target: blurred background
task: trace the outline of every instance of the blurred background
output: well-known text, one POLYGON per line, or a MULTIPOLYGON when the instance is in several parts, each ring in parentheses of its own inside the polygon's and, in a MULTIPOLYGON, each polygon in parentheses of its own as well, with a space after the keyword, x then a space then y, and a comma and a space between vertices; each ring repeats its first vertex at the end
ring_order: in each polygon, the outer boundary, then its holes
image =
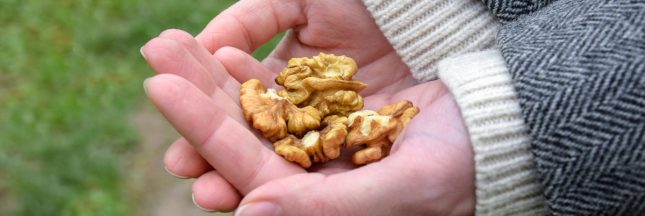
MULTIPOLYGON (((139 48, 168 27, 183 29, 195 35, 217 14, 235 2, 230 0, 197 0, 185 2, 176 0, 60 0, 56 1, 38 0, 0 0, 0 215, 198 215, 205 214, 192 205, 190 186, 191 180, 179 180, 165 173, 162 162, 164 150, 178 136, 146 98, 142 86, 142 80, 154 74, 140 55, 139 48)), ((267 55, 279 38, 275 38, 253 55, 260 60, 267 55)))

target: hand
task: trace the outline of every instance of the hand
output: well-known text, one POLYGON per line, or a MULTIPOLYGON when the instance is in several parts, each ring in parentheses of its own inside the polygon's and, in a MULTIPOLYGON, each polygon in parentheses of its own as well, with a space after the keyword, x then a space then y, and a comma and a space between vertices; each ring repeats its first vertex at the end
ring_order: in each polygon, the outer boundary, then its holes
MULTIPOLYGON (((187 80, 173 75, 159 75, 146 81, 147 94, 178 131, 192 143, 195 147, 217 171, 209 188, 201 188, 212 192, 212 204, 207 201, 199 204, 214 209, 226 209, 239 200, 234 188, 244 195, 241 205, 244 215, 273 215, 269 206, 279 206, 278 213, 289 215, 308 215, 312 209, 323 215, 355 214, 382 215, 472 214, 474 207, 474 180, 473 155, 465 128, 453 98, 439 81, 417 85, 394 94, 380 94, 366 97, 367 107, 374 108, 403 99, 408 99, 420 107, 421 111, 395 143, 390 155, 379 162, 356 168, 342 159, 320 166, 313 172, 307 173, 299 167, 286 161, 261 144, 251 131, 222 111, 214 108, 218 106, 216 102, 204 94, 187 80)), ((258 63, 255 67, 263 67, 258 63)))
MULTIPOLYGON (((344 5, 340 9, 331 1, 306 2, 301 4, 294 1, 243 1, 220 15, 196 38, 208 48, 208 52, 188 34, 175 30, 166 31, 146 45, 142 50, 155 71, 162 73, 173 73, 184 77, 205 93, 211 96, 212 101, 207 106, 216 108, 220 116, 223 112, 227 117, 223 119, 247 130, 237 102, 239 82, 252 77, 259 78, 267 83, 284 64, 285 60, 293 56, 311 56, 321 50, 333 53, 347 54, 357 59, 361 69, 355 79, 368 82, 371 86, 361 94, 392 93, 414 84, 407 69, 380 33, 363 7, 357 2, 350 3, 343 1, 344 5), (278 32, 295 25, 300 25, 290 32, 271 56, 264 61, 264 67, 240 51, 232 48, 217 49, 224 46, 233 46, 249 52, 278 32), (208 53, 216 50, 216 60, 208 53), (351 14, 334 18, 332 14, 351 14), (266 25, 262 22, 274 22, 274 25, 266 25), (277 26, 273 31, 267 26, 277 26), (228 68, 232 77, 226 74, 228 68), (392 85, 393 80, 399 80, 392 85)), ((248 183, 242 183, 238 180, 225 168, 227 162, 214 156, 222 153, 201 147, 194 149, 185 139, 180 139, 171 146, 165 158, 166 166, 170 172, 187 177, 199 177, 194 185, 195 198, 197 203, 206 208, 220 210, 231 209, 238 205, 240 197, 233 185, 244 194, 264 182, 305 171, 270 156, 268 161, 284 168, 270 174, 261 175, 260 170, 250 175, 265 180, 248 180, 248 183), (211 170, 210 165, 197 152, 207 150, 211 152, 202 153, 218 171, 211 170)), ((235 151, 240 154, 253 154, 229 143, 221 142, 222 152, 234 151, 229 157, 237 161, 235 151)), ((199 126, 184 126, 184 133, 179 125, 183 121, 199 120, 199 118, 187 118, 173 123, 184 136, 199 126)), ((253 149, 260 156, 247 162, 252 164, 267 160, 267 149, 261 150, 253 149)), ((334 169, 320 169, 324 174, 345 170, 340 165, 334 169)), ((239 176, 243 176, 255 170, 239 170, 239 176)), ((207 143, 198 139, 190 141, 194 143, 207 143)), ((250 145, 261 146, 256 139, 250 145)), ((190 110, 199 104, 193 104, 186 107, 190 110)), ((469 154, 465 159, 472 160, 472 153, 469 154)), ((160 101, 155 101, 162 111, 160 101)), ((388 95, 380 95, 374 98, 385 97, 388 95)), ((164 112, 168 117, 173 114, 164 112)), ((472 184, 463 188, 472 188, 472 184)), ((206 128, 197 131, 208 131, 206 128)), ((209 119, 202 116, 201 120, 209 119)), ((233 166, 237 169, 243 166, 233 166)), ((472 181, 472 177, 465 180, 472 181)))
POLYGON ((367 109, 375 110, 384 105, 407 99, 420 107, 421 111, 409 125, 394 145, 390 155, 378 162, 357 168, 348 163, 352 154, 344 154, 345 158, 314 168, 315 172, 293 175, 267 182, 245 195, 238 210, 243 215, 470 215, 474 214, 475 203, 474 168, 473 154, 466 129, 454 99, 443 84, 437 81, 415 86, 393 94, 379 94, 366 97, 367 109))
MULTIPOLYGON (((239 2, 216 17, 197 37, 198 43, 194 41, 191 35, 177 30, 167 30, 145 45, 141 51, 156 72, 177 74, 192 82, 205 93, 213 98, 223 94, 230 96, 218 101, 219 107, 242 124, 246 125, 241 117, 238 101, 239 80, 244 81, 250 78, 256 78, 268 83, 272 83, 273 74, 279 72, 289 58, 294 57, 311 56, 321 51, 337 54, 346 54, 356 59, 360 69, 355 78, 370 85, 361 94, 366 95, 383 92, 394 92, 415 84, 406 66, 400 59, 383 36, 360 1, 333 0, 327 1, 283 0, 278 1, 248 0, 239 2), (278 47, 263 63, 270 70, 259 72, 234 73, 228 74, 225 67, 246 65, 251 59, 241 57, 244 52, 249 53, 279 33, 291 29, 278 47), (211 53, 221 61, 214 60, 211 53)), ((212 170, 211 166, 199 155, 185 139, 180 138, 170 146, 164 160, 168 171, 182 177, 199 177, 194 188, 201 188, 202 183, 212 182, 208 176, 215 176, 212 171, 207 175, 202 175, 212 170)), ((205 190, 196 190, 195 198, 199 204, 201 200, 209 200, 200 193, 205 190)))
MULTIPOLYGON (((271 79, 286 65, 286 61, 292 57, 312 56, 322 51, 337 54, 346 54, 357 60, 360 72, 354 78, 368 83, 369 87, 360 93, 364 95, 397 91, 416 84, 408 69, 378 29, 373 20, 360 1, 335 0, 323 1, 289 0, 248 0, 239 2, 216 17, 196 38, 199 43, 195 43, 191 35, 177 30, 167 30, 145 45, 141 51, 155 71, 159 73, 173 73, 188 79, 209 95, 225 93, 230 96, 223 108, 233 115, 239 112, 239 107, 233 106, 238 100, 239 83, 235 80, 259 79, 266 83, 272 83, 271 79), (224 74, 224 66, 245 64, 250 59, 236 58, 241 54, 239 50, 249 53, 279 33, 291 29, 270 56, 265 59, 263 63, 271 73, 242 73, 224 74), (193 56, 183 62, 177 63, 176 59, 185 55, 193 56), (210 52, 214 54, 224 65, 212 59, 210 52)), ((209 170, 210 166, 193 150, 185 139, 181 138, 170 147, 165 160, 167 169, 172 173, 185 177, 196 177, 209 170), (182 164, 192 164, 186 169, 182 169, 182 164)))
MULTIPOLYGON (((360 0, 327 0, 323 1, 313 0, 249 0, 240 2, 219 15, 195 38, 212 53, 227 45, 240 49, 248 54, 281 32, 289 30, 277 47, 262 63, 274 73, 278 73, 284 67, 290 58, 317 55, 320 51, 340 55, 348 55, 356 60, 360 70, 354 78, 370 84, 368 88, 360 93, 364 95, 383 92, 394 92, 412 86, 416 84, 408 69, 385 38, 360 0)), ((261 79, 265 83, 271 83, 273 75, 264 77, 246 77, 240 74, 232 74, 239 80, 247 80, 251 78, 261 79)), ((227 58, 226 51, 221 51, 218 57, 227 58)))

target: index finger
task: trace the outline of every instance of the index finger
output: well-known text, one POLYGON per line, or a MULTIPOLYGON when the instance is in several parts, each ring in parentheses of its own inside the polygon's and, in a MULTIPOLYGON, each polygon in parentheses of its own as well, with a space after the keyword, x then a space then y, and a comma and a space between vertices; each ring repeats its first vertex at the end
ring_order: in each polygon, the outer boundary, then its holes
POLYGON ((281 158, 263 145, 248 128, 244 127, 221 110, 216 109, 217 98, 211 99, 188 81, 175 75, 163 74, 148 79, 144 84, 149 97, 166 118, 182 136, 186 138, 205 159, 223 176, 243 194, 248 192, 262 184, 275 179, 304 172, 301 168, 281 158))
POLYGON ((249 0, 238 2, 214 18, 196 38, 202 44, 212 53, 224 46, 231 46, 242 50, 248 53, 253 51, 260 46, 281 32, 292 27, 305 23, 306 19, 303 13, 304 1, 288 0, 249 0))

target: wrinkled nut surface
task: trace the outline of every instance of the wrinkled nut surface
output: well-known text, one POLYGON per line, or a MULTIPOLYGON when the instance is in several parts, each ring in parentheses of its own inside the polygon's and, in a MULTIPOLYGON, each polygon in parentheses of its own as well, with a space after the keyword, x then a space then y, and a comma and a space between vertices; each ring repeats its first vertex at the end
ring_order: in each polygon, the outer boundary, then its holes
POLYGON ((358 93, 368 85, 351 79, 358 70, 355 60, 345 56, 337 56, 322 53, 311 58, 293 58, 274 81, 285 88, 279 91, 265 88, 258 80, 253 79, 241 84, 240 100, 245 118, 252 126, 260 131, 264 137, 273 142, 275 152, 288 160, 306 168, 317 162, 325 162, 339 157, 343 146, 349 148, 360 146, 364 148, 355 152, 352 158, 353 163, 361 165, 377 161, 388 155, 392 145, 403 129, 420 110, 410 102, 405 100, 381 108, 378 112, 367 110, 357 111, 363 108, 363 99, 358 93))
POLYGON ((324 116, 335 114, 346 115, 351 112, 359 110, 363 107, 363 98, 357 93, 368 86, 367 84, 351 79, 358 69, 355 61, 348 57, 321 53, 311 58, 294 58, 290 59, 286 68, 282 70, 275 80, 277 84, 284 86, 284 90, 280 90, 279 94, 300 107, 307 106, 312 106, 321 111, 324 116))
POLYGON ((418 107, 414 107, 411 102, 404 100, 397 103, 388 105, 382 108, 377 112, 369 110, 358 111, 350 114, 348 118, 349 132, 346 138, 346 144, 347 148, 362 145, 366 147, 354 153, 352 157, 352 162, 359 165, 370 163, 379 160, 388 155, 392 145, 402 130, 419 111, 418 107))
POLYGON ((310 106, 299 108, 287 100, 277 94, 275 90, 271 89, 265 91, 265 87, 261 84, 259 80, 251 79, 241 85, 240 92, 240 101, 246 120, 255 128, 261 131, 264 137, 273 142, 281 139, 287 137, 288 133, 300 136, 311 130, 319 128, 321 123, 322 115, 318 110, 310 106))
POLYGON ((307 168, 311 166, 313 162, 325 162, 329 160, 338 158, 347 133, 347 117, 335 116, 326 117, 323 121, 324 130, 318 131, 309 131, 300 139, 293 135, 289 135, 285 138, 274 143, 274 149, 277 154, 280 155, 289 161, 297 163, 302 167, 307 168))

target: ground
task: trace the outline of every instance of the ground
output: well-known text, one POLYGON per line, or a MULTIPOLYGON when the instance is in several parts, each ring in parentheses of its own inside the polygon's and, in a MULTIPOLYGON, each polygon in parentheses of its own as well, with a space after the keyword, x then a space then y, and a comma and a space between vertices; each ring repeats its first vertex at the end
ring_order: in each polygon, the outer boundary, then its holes
POLYGON ((135 155, 136 160, 132 160, 131 171, 141 178, 132 182, 140 182, 135 187, 145 188, 142 198, 143 208, 143 215, 170 216, 183 215, 189 216, 210 215, 233 215, 229 213, 208 213, 199 209, 192 203, 191 194, 191 184, 193 180, 178 179, 166 173, 163 167, 163 154, 169 144, 179 136, 155 109, 151 104, 146 103, 133 114, 132 120, 139 133, 140 144, 137 148, 135 155))
MULTIPOLYGON (((200 0, 185 2, 174 0, 65 0, 53 1, 31 0, 0 0, 0 24, 3 32, 0 38, 0 216, 43 215, 90 215, 94 216, 135 215, 200 215, 200 210, 193 206, 190 196, 190 180, 180 180, 164 173, 162 162, 163 152, 176 137, 171 129, 146 98, 142 86, 143 79, 154 74, 139 53, 141 46, 164 30, 171 28, 183 29, 195 36, 216 14, 238 1, 232 0, 200 0)), ((261 59, 268 54, 279 37, 254 53, 256 58, 261 59)))

